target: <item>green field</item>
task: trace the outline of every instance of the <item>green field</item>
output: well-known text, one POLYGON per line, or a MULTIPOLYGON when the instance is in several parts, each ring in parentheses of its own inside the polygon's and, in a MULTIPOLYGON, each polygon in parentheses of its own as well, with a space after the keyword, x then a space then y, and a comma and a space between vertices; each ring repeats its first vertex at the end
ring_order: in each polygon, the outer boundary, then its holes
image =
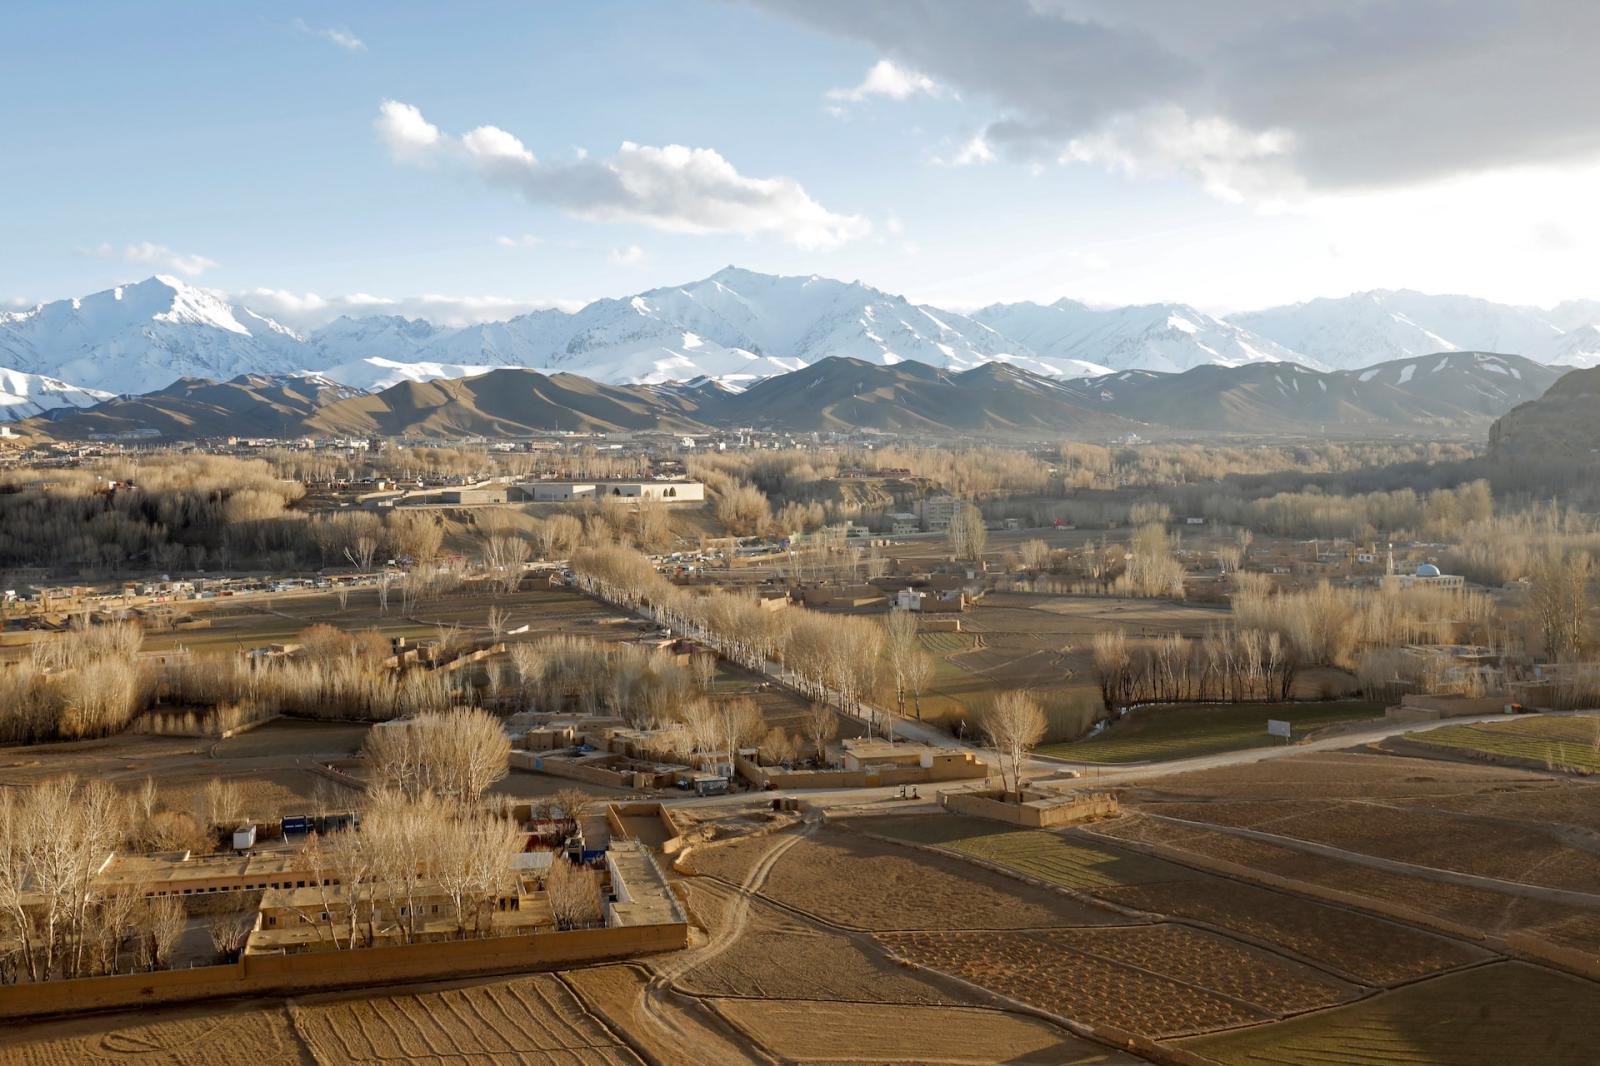
MULTIPOLYGON (((972 711, 969 701, 985 690, 989 683, 985 678, 964 669, 949 660, 949 655, 972 650, 977 640, 971 633, 921 633, 918 640, 934 660, 933 674, 920 702, 922 719, 952 723, 965 719, 972 726, 972 711)), ((908 699, 907 714, 915 714, 908 699)))
POLYGON ((1180 1047, 1230 1066, 1486 1066, 1533 1062, 1545 1066, 1587 1066, 1594 1063, 1600 1043, 1600 1018, 1594 1007, 1600 1000, 1600 984, 1518 963, 1505 962, 1476 968, 1419 983, 1371 999, 1278 1023, 1180 1042, 1180 1047))
POLYGON ((1382 717, 1384 706, 1378 703, 1340 701, 1323 703, 1199 705, 1163 705, 1138 708, 1089 739, 1040 747, 1038 754, 1079 762, 1109 764, 1157 762, 1286 743, 1267 734, 1268 719, 1289 720, 1297 737, 1309 731, 1340 723, 1382 717))
POLYGON ((927 816, 856 819, 851 824, 883 836, 914 843, 931 845, 1005 866, 1042 881, 1072 889, 1084 890, 1190 879, 1200 875, 1178 865, 1098 843, 1072 840, 1049 831, 1005 827, 997 823, 965 816, 942 814, 927 816))
POLYGON ((1487 755, 1516 760, 1552 769, 1591 773, 1600 771, 1600 718, 1531 717, 1504 722, 1446 726, 1405 736, 1404 740, 1448 751, 1487 755))

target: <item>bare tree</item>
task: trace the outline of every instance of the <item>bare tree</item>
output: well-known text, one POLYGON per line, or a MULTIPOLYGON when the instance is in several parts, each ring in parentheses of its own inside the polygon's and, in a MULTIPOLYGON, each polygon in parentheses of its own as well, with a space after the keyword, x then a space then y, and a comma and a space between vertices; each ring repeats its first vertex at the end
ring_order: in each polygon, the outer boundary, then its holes
POLYGON ((557 790, 552 796, 552 802, 561 810, 563 818, 568 822, 572 833, 577 833, 581 828, 582 820, 596 804, 595 798, 581 789, 574 787, 566 787, 557 790))
POLYGON ((490 607, 486 616, 486 626, 494 643, 502 640, 506 632, 510 627, 509 612, 496 605, 490 607))
POLYGON ((1023 542, 1019 547, 1019 558, 1024 567, 1035 572, 1040 572, 1047 568, 1051 555, 1051 550, 1049 546, 1044 540, 1035 538, 1023 542))
POLYGON ((215 915, 207 922, 207 929, 214 949, 222 962, 234 961, 245 948, 257 917, 255 911, 240 911, 215 915))
POLYGON ((952 554, 961 561, 976 562, 981 561, 987 542, 987 531, 981 511, 973 503, 962 501, 957 503, 947 534, 952 554))
POLYGON ((997 695, 981 721, 984 732, 996 750, 1003 787, 1006 791, 1017 793, 1020 801, 1021 775, 1023 765, 1028 753, 1043 738, 1047 723, 1038 705, 1027 693, 1012 691, 997 695))
POLYGON ((474 708, 422 714, 411 720, 381 725, 369 730, 362 747, 371 765, 373 781, 381 787, 393 787, 412 800, 428 792, 465 807, 476 804, 486 790, 509 772, 510 741, 498 719, 484 710, 474 708))
POLYGON ((1555 663, 1579 652, 1583 644, 1588 601, 1588 587, 1592 563, 1589 554, 1581 552, 1562 553, 1552 549, 1539 558, 1532 572, 1528 599, 1529 607, 1542 638, 1547 657, 1555 663))
POLYGON ((578 928, 598 923, 603 916, 600 897, 600 880, 596 871, 557 857, 552 863, 545 882, 548 902, 558 928, 563 930, 578 928))
POLYGON ((804 722, 806 735, 815 750, 815 756, 818 766, 828 765, 826 745, 838 734, 838 720, 833 708, 822 702, 812 702, 809 707, 804 722))
POLYGON ((908 659, 905 665, 906 683, 912 695, 916 718, 921 719, 920 699, 933 677, 935 665, 933 657, 929 653, 919 651, 908 659))
POLYGON ((379 542, 376 537, 368 534, 361 534, 344 551, 347 560, 362 573, 370 572, 379 547, 379 542))
POLYGON ((747 697, 719 700, 714 706, 720 721, 720 733, 726 756, 726 762, 729 767, 734 767, 739 749, 757 741, 760 736, 763 723, 759 710, 753 700, 747 697))
POLYGON ((894 684, 894 694, 897 712, 903 715, 907 686, 907 674, 910 660, 920 652, 919 621, 916 614, 909 611, 891 610, 886 618, 884 628, 884 647, 894 684))
POLYGON ((684 726, 691 739, 694 753, 707 755, 716 751, 721 745, 721 720, 712 703, 703 699, 691 701, 681 709, 680 716, 684 726))
POLYGON ((149 902, 147 914, 143 917, 143 923, 148 935, 149 953, 152 966, 158 968, 170 967, 175 948, 185 928, 187 919, 181 900, 177 896, 167 895, 152 898, 149 902))
POLYGON ((718 665, 716 654, 712 652, 701 650, 693 653, 690 664, 691 671, 701 692, 709 694, 713 691, 718 665))

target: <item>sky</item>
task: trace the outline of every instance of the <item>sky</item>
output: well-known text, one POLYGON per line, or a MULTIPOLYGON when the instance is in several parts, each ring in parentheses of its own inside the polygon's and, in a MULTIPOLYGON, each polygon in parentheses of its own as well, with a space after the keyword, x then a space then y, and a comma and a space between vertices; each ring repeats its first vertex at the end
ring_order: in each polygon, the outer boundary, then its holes
POLYGON ((694 280, 725 266, 852 279, 958 311, 1002 301, 1181 302, 1226 312, 1385 287, 1463 293, 1527 305, 1600 295, 1592 266, 1600 255, 1599 67, 1587 53, 1600 28, 1600 4, 1489 0, 981 0, 588 0, 584 2, 271 4, 20 0, 8 6, 0 95, 7 103, 0 159, 0 307, 80 295, 161 272, 222 291, 296 326, 315 326, 341 313, 404 313, 457 324, 694 280))

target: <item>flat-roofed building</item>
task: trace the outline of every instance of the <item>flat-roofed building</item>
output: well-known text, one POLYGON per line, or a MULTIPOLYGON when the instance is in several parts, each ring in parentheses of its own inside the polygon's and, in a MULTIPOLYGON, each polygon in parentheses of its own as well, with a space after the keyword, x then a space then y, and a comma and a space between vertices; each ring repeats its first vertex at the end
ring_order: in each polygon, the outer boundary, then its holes
POLYGON ((536 502, 557 502, 571 500, 594 499, 607 496, 628 499, 648 498, 668 502, 700 502, 705 499, 703 483, 690 480, 652 480, 631 481, 541 481, 525 483, 520 487, 536 502))

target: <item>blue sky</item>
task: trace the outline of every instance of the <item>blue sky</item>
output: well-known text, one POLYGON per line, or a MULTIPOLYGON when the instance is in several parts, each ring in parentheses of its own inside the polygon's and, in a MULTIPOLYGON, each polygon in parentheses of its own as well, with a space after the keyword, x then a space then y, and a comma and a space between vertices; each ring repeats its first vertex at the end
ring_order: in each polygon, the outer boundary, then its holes
MULTIPOLYGON (((762 271, 841 276, 956 308, 1009 299, 1180 300, 1226 310, 1376 287, 1411 287, 1541 303, 1594 293, 1585 268, 1600 245, 1591 197, 1594 146, 1561 125, 1587 120, 1556 114, 1528 145, 1456 159, 1457 142, 1494 133, 1444 100, 1425 118, 1436 142, 1380 128, 1360 132, 1371 158, 1338 142, 1351 123, 1327 80, 1371 59, 1330 49, 1327 71, 1265 88, 1298 103, 1263 112, 1239 70, 1256 64, 1244 45, 1274 53, 1248 0, 1219 4, 1230 13, 1176 41, 1171 24, 1130 25, 1110 8, 1062 0, 1041 35, 1038 9, 1003 0, 986 5, 890 0, 863 6, 837 2, 347 3, 294 5, 137 2, 9 5, 0 95, 8 103, 0 168, 0 301, 34 303, 163 272, 236 294, 287 319, 311 324, 347 307, 390 308, 442 318, 501 317, 525 307, 573 303, 701 277, 730 262, 762 271), (673 192, 617 199, 592 190, 620 164, 623 143, 714 151, 755 204, 718 202, 717 187, 650 157, 644 179, 672 178, 673 192), (378 124, 384 101, 407 105, 438 140, 415 144, 378 124), (484 156, 463 136, 486 125, 517 138, 533 162, 484 156), (1096 73, 1095 55, 1128 56, 1096 73), (877 63, 889 74, 857 92, 877 63)), ((1483 38, 1415 43, 1430 62, 1492 63, 1483 38)), ((1541 48, 1588 35, 1554 23, 1522 29, 1541 48)), ((1593 96, 1588 64, 1560 89, 1593 96)), ((1403 19, 1406 5, 1373 4, 1374 18, 1403 19)), ((1351 27, 1406 42, 1395 24, 1351 27)), ((1327 28, 1269 24, 1283 33, 1330 35, 1327 28)), ((1498 121, 1525 127, 1515 99, 1498 121)), ((1395 70, 1419 65, 1397 45, 1395 70)), ((1451 9, 1470 25, 1475 3, 1451 9)))

